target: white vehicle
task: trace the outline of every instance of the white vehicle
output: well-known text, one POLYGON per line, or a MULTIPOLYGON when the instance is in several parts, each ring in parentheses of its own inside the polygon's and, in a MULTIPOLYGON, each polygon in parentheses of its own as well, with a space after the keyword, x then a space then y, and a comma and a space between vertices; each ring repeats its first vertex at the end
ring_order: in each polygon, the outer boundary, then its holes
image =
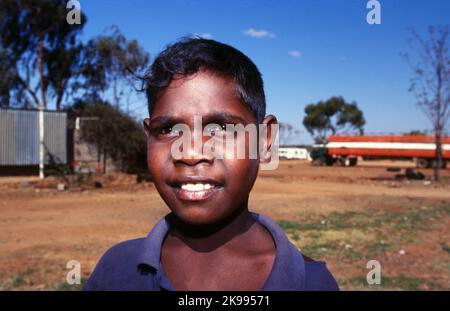
POLYGON ((297 159, 310 160, 310 156, 308 151, 306 148, 292 147, 279 147, 278 152, 279 150, 279 156, 280 158, 293 159, 297 159))

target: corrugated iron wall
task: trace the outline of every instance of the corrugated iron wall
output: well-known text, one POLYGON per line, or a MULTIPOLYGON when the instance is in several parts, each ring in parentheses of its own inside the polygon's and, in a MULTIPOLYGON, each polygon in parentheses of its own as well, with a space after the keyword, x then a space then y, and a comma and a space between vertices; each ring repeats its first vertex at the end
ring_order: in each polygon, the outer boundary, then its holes
MULTIPOLYGON (((67 163, 67 117, 66 113, 46 112, 44 115, 44 144, 48 149, 54 157, 57 163, 67 163)), ((49 156, 46 152, 47 157, 49 156)))
MULTIPOLYGON (((24 110, 0 109, 0 165, 37 165, 39 161, 39 112, 35 110, 24 110)), ((67 163, 67 117, 66 113, 44 111, 44 143, 46 150, 45 163, 50 165, 51 161, 50 155, 59 163, 67 163)))

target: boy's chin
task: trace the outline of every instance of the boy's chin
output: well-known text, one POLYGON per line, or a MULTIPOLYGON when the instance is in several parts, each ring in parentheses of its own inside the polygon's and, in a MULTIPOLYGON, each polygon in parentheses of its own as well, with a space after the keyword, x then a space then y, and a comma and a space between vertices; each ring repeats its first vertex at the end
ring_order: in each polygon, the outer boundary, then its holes
POLYGON ((180 209, 171 209, 177 218, 183 223, 187 225, 194 226, 208 226, 220 223, 222 221, 227 218, 228 214, 224 211, 217 210, 217 206, 213 207, 199 206, 192 205, 188 207, 183 207, 180 209))
POLYGON ((220 221, 221 219, 220 215, 215 215, 209 211, 205 211, 205 206, 191 206, 189 207, 184 207, 182 211, 172 209, 172 212, 176 215, 179 220, 185 224, 195 226, 200 226, 211 225, 215 223, 220 221))

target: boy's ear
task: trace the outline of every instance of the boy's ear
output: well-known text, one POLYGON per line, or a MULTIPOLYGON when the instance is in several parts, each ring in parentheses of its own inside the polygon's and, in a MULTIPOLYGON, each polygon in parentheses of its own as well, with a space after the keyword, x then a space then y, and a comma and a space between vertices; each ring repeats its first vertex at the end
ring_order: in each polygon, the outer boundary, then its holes
POLYGON ((278 126, 277 118, 273 115, 267 115, 264 119, 261 124, 264 126, 261 128, 265 130, 260 131, 260 135, 264 135, 260 141, 264 146, 260 146, 260 163, 267 163, 271 161, 271 157, 272 149, 277 142, 274 140, 277 138, 278 126))
POLYGON ((143 120, 144 132, 148 139, 150 135, 149 128, 150 122, 150 118, 146 118, 143 120))

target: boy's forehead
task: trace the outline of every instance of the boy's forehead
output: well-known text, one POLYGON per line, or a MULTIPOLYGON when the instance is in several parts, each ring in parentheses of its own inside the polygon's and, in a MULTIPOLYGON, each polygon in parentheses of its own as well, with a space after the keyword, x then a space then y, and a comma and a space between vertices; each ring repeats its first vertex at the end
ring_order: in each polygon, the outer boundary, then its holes
POLYGON ((234 83, 222 77, 205 72, 201 72, 194 75, 183 78, 174 79, 168 87, 160 95, 157 100, 152 113, 152 117, 161 116, 179 119, 188 118, 195 116, 200 116, 205 117, 225 113, 229 115, 235 115, 245 120, 253 117, 253 114, 247 106, 241 102, 237 96, 234 83))
POLYGON ((251 113, 237 113, 233 110, 221 109, 216 109, 200 110, 190 109, 189 111, 183 110, 170 110, 165 113, 163 112, 154 114, 149 118, 153 121, 158 121, 162 123, 176 123, 193 124, 199 121, 205 124, 213 123, 238 124, 244 124, 255 123, 255 119, 251 113))

